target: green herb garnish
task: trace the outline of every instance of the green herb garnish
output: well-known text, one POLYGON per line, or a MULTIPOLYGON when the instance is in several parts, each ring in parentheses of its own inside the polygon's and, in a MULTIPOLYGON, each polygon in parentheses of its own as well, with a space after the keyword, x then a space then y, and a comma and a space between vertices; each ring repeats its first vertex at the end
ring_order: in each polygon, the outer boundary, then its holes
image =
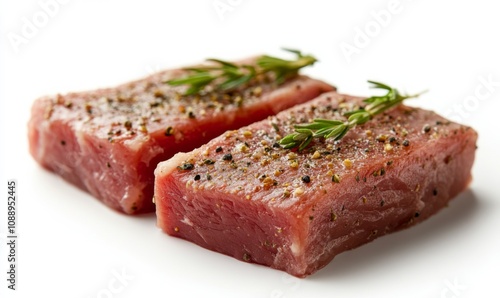
POLYGON ((206 86, 217 80, 219 81, 214 88, 221 91, 231 91, 244 84, 261 75, 270 73, 274 74, 274 80, 277 84, 281 84, 287 79, 296 76, 301 68, 314 64, 318 60, 310 55, 303 55, 299 50, 283 49, 296 55, 296 60, 285 60, 280 58, 264 55, 257 58, 255 65, 239 65, 219 59, 206 59, 216 64, 212 66, 204 66, 192 68, 185 68, 192 73, 185 77, 168 81, 166 83, 173 86, 186 85, 190 87, 186 90, 185 95, 191 95, 203 92, 206 86))
POLYGON ((412 95, 403 95, 396 89, 381 83, 372 81, 368 81, 372 86, 370 87, 387 90, 387 94, 380 96, 372 96, 363 101, 368 104, 362 108, 344 113, 344 116, 348 117, 347 121, 321 119, 315 118, 312 123, 294 125, 295 133, 290 134, 281 139, 280 143, 285 149, 289 149, 297 147, 299 151, 307 147, 314 138, 332 138, 339 140, 351 129, 357 125, 361 125, 371 120, 374 116, 402 103, 405 99, 418 97, 427 91, 412 95))

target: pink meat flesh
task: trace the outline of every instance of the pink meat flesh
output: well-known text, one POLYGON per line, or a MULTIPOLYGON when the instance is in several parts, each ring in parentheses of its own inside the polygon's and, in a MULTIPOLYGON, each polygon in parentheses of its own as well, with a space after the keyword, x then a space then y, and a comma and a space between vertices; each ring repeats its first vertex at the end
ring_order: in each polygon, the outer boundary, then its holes
POLYGON ((89 192, 110 207, 128 214, 154 211, 153 196, 154 170, 158 162, 169 158, 178 152, 192 150, 229 129, 234 129, 265 118, 287 108, 312 99, 324 92, 335 89, 326 83, 303 76, 294 77, 278 87, 270 80, 253 82, 247 87, 229 93, 211 92, 202 96, 183 96, 187 86, 171 87, 165 81, 186 75, 182 69, 161 72, 144 79, 108 89, 44 97, 35 101, 28 126, 30 150, 33 157, 43 166, 61 176, 68 181, 89 192))
POLYGON ((206 248, 232 256, 243 261, 261 264, 285 271, 299 277, 310 275, 327 264, 339 253, 359 246, 385 234, 399 230, 420 222, 440 210, 454 197, 466 188, 471 179, 470 173, 475 154, 477 134, 473 129, 448 121, 433 112, 401 105, 352 130, 340 141, 326 140, 314 140, 309 147, 300 152, 284 149, 275 144, 280 138, 292 132, 294 123, 305 123, 313 118, 344 119, 343 113, 363 103, 361 98, 329 92, 308 103, 297 106, 267 119, 220 136, 190 153, 179 153, 169 160, 159 164, 156 170, 155 194, 157 221, 160 228, 170 235, 186 239, 206 248))

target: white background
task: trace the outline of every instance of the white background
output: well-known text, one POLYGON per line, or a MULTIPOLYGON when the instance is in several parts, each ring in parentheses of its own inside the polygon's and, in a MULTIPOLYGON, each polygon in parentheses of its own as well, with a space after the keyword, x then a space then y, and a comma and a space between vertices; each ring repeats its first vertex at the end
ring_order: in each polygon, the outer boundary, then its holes
POLYGON ((0 297, 68 297, 437 297, 499 297, 500 255, 499 149, 500 109, 500 10, 496 1, 399 1, 395 12, 387 12, 390 1, 247 1, 243 0, 165 1, 71 0, 52 8, 51 16, 44 19, 44 10, 38 1, 2 0, 0 6, 0 190, 1 202, 0 297), (339 256, 323 270, 306 279, 297 279, 279 271, 241 262, 165 235, 155 225, 154 215, 131 217, 113 212, 93 198, 39 167, 28 153, 26 126, 32 101, 41 95, 106 87, 142 77, 156 70, 198 62, 208 57, 234 59, 261 53, 283 55, 279 48, 284 46, 297 48, 316 56, 322 61, 305 72, 337 85, 342 92, 369 96, 366 79, 379 80, 411 92, 429 89, 429 93, 410 104, 431 109, 474 127, 480 134, 472 186, 436 216, 414 228, 381 238, 367 245, 339 256), (7 181, 16 178, 19 186, 18 215, 18 291, 6 290, 7 252, 5 242, 7 181), (26 23, 35 19, 35 32, 26 32, 26 23), (481 81, 489 79, 497 83, 489 91, 481 81), (342 49, 350 46, 357 52, 346 55, 342 49), (125 274, 121 281, 115 276, 125 274))

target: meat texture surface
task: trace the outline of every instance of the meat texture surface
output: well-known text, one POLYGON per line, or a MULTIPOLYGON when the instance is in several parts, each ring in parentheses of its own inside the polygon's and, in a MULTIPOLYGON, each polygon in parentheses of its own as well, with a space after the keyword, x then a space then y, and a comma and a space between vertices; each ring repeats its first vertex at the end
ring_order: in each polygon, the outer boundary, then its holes
POLYGON ((430 111, 401 105, 377 116, 371 121, 350 131, 340 141, 316 139, 302 152, 282 148, 276 141, 293 131, 293 124, 309 122, 312 118, 344 119, 343 113, 363 104, 361 98, 330 92, 322 95, 316 99, 235 131, 230 131, 189 153, 179 153, 169 160, 159 164, 156 170, 155 194, 157 221, 160 228, 170 235, 186 239, 206 248, 232 256, 243 261, 261 264, 285 271, 299 277, 310 275, 330 262, 337 254, 371 241, 378 237, 410 226, 422 221, 447 205, 449 201, 468 186, 475 154, 477 134, 473 129, 449 121, 430 111))
POLYGON ((178 152, 192 150, 229 129, 234 129, 265 118, 287 108, 312 99, 324 92, 334 90, 331 85, 303 76, 297 76, 278 86, 268 78, 264 78, 236 91, 222 93, 213 91, 200 95, 184 96, 186 86, 170 87, 165 81, 184 76, 185 70, 170 70, 155 74, 149 77, 113 88, 44 97, 34 102, 28 128, 31 154, 41 165, 61 176, 68 181, 89 192, 110 207, 125 213, 132 214, 154 211, 153 196, 154 170, 158 162, 169 158, 178 152))

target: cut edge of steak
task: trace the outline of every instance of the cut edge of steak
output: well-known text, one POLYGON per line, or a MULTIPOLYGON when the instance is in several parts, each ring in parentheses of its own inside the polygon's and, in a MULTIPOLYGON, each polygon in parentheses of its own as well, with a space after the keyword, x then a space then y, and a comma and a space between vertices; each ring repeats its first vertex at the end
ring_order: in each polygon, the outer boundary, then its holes
POLYGON ((324 93, 317 99, 280 113, 276 116, 223 135, 189 153, 179 153, 169 160, 159 164, 155 172, 155 195, 158 226, 167 234, 191 241, 201 246, 233 257, 240 260, 269 266, 303 278, 327 265, 337 254, 369 242, 383 235, 406 228, 424 220, 440 210, 469 185, 476 147, 477 134, 473 129, 449 121, 432 112, 402 105, 380 115, 364 126, 356 127, 339 142, 330 140, 313 142, 312 146, 300 153, 271 146, 277 135, 283 136, 291 132, 294 124, 318 117, 324 118, 342 106, 362 105, 362 98, 332 93, 324 93), (207 165, 199 162, 205 159, 215 160, 215 164, 207 165), (187 162, 194 165, 190 170, 182 169, 187 162), (217 147, 225 148, 223 152, 215 153, 217 147), (378 134, 388 131, 388 136, 378 134), (275 131, 278 123, 279 134, 275 131))

